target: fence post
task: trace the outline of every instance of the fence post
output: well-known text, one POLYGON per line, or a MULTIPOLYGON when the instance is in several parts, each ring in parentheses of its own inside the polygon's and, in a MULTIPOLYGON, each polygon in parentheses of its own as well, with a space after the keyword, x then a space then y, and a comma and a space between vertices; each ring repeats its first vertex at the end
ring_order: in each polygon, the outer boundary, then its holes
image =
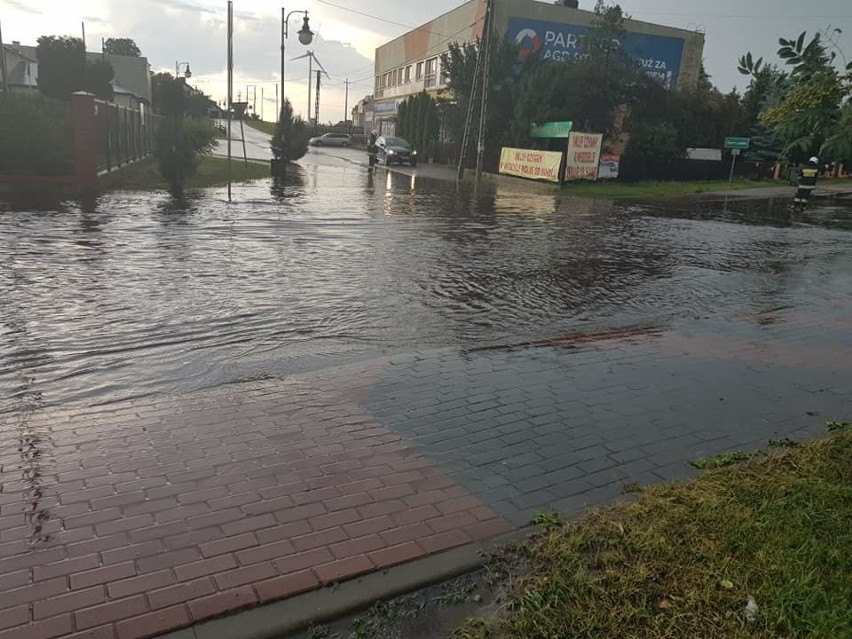
POLYGON ((95 106, 95 95, 84 92, 76 92, 71 95, 71 122, 73 138, 73 156, 77 186, 84 188, 98 188, 95 106))

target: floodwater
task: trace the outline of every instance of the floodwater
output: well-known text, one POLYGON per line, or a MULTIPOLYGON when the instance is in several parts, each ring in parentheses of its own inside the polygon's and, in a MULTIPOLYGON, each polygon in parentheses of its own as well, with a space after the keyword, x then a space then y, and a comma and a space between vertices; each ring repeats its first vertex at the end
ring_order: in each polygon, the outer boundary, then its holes
POLYGON ((117 191, 87 202, 0 201, 0 413, 79 404, 98 404, 155 393, 173 393, 256 379, 284 376, 360 358, 441 347, 464 348, 562 336, 570 332, 642 325, 664 326, 679 319, 763 311, 852 290, 852 208, 847 204, 822 204, 791 221, 781 201, 761 200, 638 206, 509 191, 459 192, 453 184, 380 172, 371 180, 354 159, 329 153, 309 155, 301 170, 276 187, 267 179, 234 190, 234 204, 226 203, 224 190, 206 190, 178 208, 166 195, 117 191))

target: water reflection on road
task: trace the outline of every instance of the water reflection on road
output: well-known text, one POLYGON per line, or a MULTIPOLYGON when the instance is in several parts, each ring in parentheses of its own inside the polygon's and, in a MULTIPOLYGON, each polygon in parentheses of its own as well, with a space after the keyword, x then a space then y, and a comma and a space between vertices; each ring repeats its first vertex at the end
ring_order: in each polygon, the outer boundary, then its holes
POLYGON ((309 370, 352 358, 444 346, 461 347, 557 336, 573 330, 666 323, 678 318, 764 310, 849 288, 852 263, 851 209, 841 205, 825 206, 790 224, 781 202, 711 203, 643 207, 500 190, 475 194, 454 185, 382 172, 368 176, 356 151, 309 153, 302 168, 277 185, 265 180, 235 189, 235 203, 226 203, 223 190, 205 191, 177 210, 166 195, 115 192, 88 202, 0 202, 0 412, 78 402, 95 403, 152 393, 174 392, 309 370))

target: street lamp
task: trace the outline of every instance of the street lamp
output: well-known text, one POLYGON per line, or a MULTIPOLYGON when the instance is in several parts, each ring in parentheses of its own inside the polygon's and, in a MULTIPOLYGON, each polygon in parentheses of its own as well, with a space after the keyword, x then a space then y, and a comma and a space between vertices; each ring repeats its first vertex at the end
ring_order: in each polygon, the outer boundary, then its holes
POLYGON ((184 73, 184 77, 188 79, 192 77, 192 73, 190 67, 190 63, 185 61, 186 62, 177 62, 176 60, 175 67, 175 78, 178 78, 180 75, 180 67, 183 65, 187 65, 184 73))
POLYGON ((298 33, 299 42, 303 45, 308 45, 312 42, 314 34, 311 30, 309 25, 308 10, 296 10, 286 13, 282 6, 281 49, 280 71, 281 89, 281 108, 279 112, 279 122, 283 113, 285 70, 285 44, 289 34, 288 25, 290 17, 294 14, 304 14, 303 24, 298 33))

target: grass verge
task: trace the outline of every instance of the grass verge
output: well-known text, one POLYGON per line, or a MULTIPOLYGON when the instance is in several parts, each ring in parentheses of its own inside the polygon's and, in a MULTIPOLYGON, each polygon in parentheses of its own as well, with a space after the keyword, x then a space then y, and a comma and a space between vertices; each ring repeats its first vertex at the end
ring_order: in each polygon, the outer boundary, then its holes
POLYGON ((564 194, 585 197, 618 198, 657 197, 669 197, 754 188, 764 188, 786 186, 785 182, 769 181, 735 180, 731 182, 725 181, 686 181, 682 182, 668 181, 651 181, 632 183, 623 183, 602 181, 585 183, 572 183, 560 189, 564 194))
POLYGON ((257 130, 272 136, 275 134, 276 123, 272 122, 268 122, 257 120, 245 120, 245 125, 249 126, 257 130))
MULTIPOLYGON (((166 185, 158 171, 156 161, 152 160, 146 160, 123 170, 111 188, 115 190, 140 190, 147 191, 166 190, 166 185)), ((228 163, 226 158, 210 156, 202 158, 197 174, 189 182, 187 188, 193 189, 223 186, 227 184, 227 170, 228 163)), ((242 160, 232 159, 232 181, 236 183, 269 177, 270 173, 269 164, 249 161, 246 165, 242 160)))
POLYGON ((838 427, 829 438, 780 451, 730 468, 712 470, 689 482, 645 488, 639 501, 589 513, 577 523, 554 526, 552 520, 526 543, 511 550, 498 563, 503 567, 502 606, 493 617, 471 619, 453 633, 456 639, 510 638, 524 639, 630 637, 653 639, 695 637, 707 639, 801 637, 852 637, 852 448, 852 430, 838 427))

